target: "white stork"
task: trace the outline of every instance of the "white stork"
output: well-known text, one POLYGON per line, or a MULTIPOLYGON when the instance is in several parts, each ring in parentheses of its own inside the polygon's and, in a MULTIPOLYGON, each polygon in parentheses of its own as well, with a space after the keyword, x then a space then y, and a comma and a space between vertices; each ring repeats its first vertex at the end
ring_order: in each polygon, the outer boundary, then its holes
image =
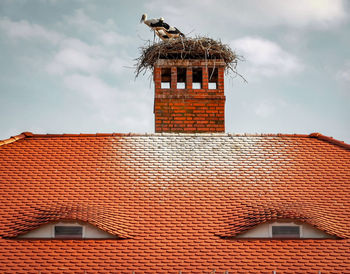
POLYGON ((144 23, 148 26, 156 33, 158 37, 160 37, 163 41, 166 40, 177 38, 181 37, 179 36, 185 37, 185 35, 175 27, 171 26, 165 22, 164 23, 164 18, 154 19, 156 18, 151 19, 147 19, 147 14, 143 14, 141 18, 140 23, 144 23))

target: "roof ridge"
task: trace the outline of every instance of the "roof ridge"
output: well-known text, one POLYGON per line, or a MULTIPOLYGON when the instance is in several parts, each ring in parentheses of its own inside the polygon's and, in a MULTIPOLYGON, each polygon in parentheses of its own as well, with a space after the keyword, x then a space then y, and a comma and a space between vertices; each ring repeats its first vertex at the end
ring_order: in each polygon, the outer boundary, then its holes
POLYGON ((0 140, 0 144, 6 142, 6 143, 10 140, 14 139, 12 142, 25 137, 48 137, 46 138, 55 137, 98 137, 121 136, 208 136, 206 137, 215 136, 241 137, 309 137, 309 134, 294 134, 272 133, 213 133, 184 133, 172 132, 150 133, 60 133, 56 134, 56 133, 37 134, 30 132, 23 132, 23 133, 5 140, 0 140))
POLYGON ((28 137, 45 137, 49 138, 54 137, 107 137, 140 136, 190 136, 215 137, 213 136, 220 137, 226 136, 229 137, 290 137, 311 138, 315 138, 350 150, 350 144, 348 144, 343 141, 337 140, 332 137, 326 136, 320 133, 302 134, 270 133, 245 133, 241 134, 233 133, 168 133, 164 132, 160 133, 83 133, 75 134, 71 133, 51 134, 37 134, 30 132, 23 132, 22 134, 16 135, 4 140, 0 140, 0 146, 12 143, 18 140, 28 137))
POLYGON ((102 137, 121 136, 131 136, 140 135, 144 135, 146 134, 132 133, 76 133, 78 134, 72 133, 62 133, 54 134, 50 133, 44 134, 33 134, 33 133, 29 136, 32 137, 46 137, 50 138, 51 137, 102 137))
POLYGON ((0 146, 1 146, 12 143, 16 141, 24 138, 28 136, 33 135, 31 132, 24 132, 18 135, 12 136, 10 138, 2 140, 0 140, 0 146))
POLYGON ((337 145, 344 148, 349 149, 350 149, 350 144, 348 144, 343 141, 338 140, 333 138, 333 137, 326 136, 316 132, 317 133, 313 133, 309 134, 310 139, 311 138, 314 138, 331 143, 332 144, 337 145))
POLYGON ((24 138, 29 137, 48 137, 46 138, 55 137, 100 137, 119 136, 145 136, 150 135, 152 134, 130 133, 80 133, 78 134, 68 133, 50 134, 52 133, 42 134, 38 134, 30 132, 23 132, 23 133, 13 136, 7 139, 1 140, 0 141, 0 146, 11 143, 24 138))

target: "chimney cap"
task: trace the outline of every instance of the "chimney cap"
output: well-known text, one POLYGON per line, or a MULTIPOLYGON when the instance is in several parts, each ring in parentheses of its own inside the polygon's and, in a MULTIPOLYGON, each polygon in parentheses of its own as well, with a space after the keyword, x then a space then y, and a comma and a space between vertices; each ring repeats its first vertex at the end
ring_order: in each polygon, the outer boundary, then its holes
POLYGON ((188 59, 184 60, 180 59, 159 59, 155 62, 154 66, 157 67, 165 67, 174 66, 191 67, 189 66, 196 67, 203 67, 207 66, 220 67, 226 67, 226 62, 222 59, 211 60, 211 59, 207 60, 203 59, 188 59))

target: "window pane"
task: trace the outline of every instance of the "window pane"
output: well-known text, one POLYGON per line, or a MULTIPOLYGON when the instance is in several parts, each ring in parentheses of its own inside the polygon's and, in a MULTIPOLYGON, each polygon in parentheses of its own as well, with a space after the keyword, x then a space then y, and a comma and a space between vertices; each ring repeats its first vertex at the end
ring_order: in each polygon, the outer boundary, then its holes
POLYGON ((169 89, 171 84, 170 85, 171 81, 171 68, 162 68, 161 77, 161 88, 164 89, 169 89))
POLYGON ((217 89, 218 75, 218 69, 216 68, 209 68, 208 71, 208 88, 211 89, 217 89))
POLYGON ((170 89, 170 82, 161 82, 161 89, 170 89))
POLYGON ((192 89, 201 89, 201 83, 193 82, 192 85, 192 89))
POLYGON ((80 226, 55 226, 55 238, 82 238, 82 227, 80 226))
POLYGON ((209 82, 208 84, 208 88, 211 89, 217 89, 217 85, 218 84, 209 82))
POLYGON ((178 82, 177 85, 177 89, 185 89, 185 83, 183 82, 178 82))
POLYGON ((209 68, 208 70, 208 74, 209 82, 212 83, 217 83, 218 79, 218 69, 216 68, 209 68))
POLYGON ((177 81, 178 83, 182 82, 180 83, 185 83, 186 81, 186 68, 184 68, 178 67, 177 70, 177 81))
POLYGON ((277 238, 300 238, 300 227, 298 226, 272 226, 272 237, 277 238))
POLYGON ((202 68, 193 68, 192 71, 193 79, 192 83, 193 82, 192 88, 195 89, 201 89, 202 83, 202 68))
POLYGON ((171 68, 162 68, 161 78, 161 82, 170 82, 171 80, 171 68))

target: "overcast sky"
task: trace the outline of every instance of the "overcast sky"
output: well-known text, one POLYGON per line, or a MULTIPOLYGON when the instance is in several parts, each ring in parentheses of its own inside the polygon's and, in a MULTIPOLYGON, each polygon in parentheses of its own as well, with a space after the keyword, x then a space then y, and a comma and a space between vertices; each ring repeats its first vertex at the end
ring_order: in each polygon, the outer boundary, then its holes
POLYGON ((153 18, 164 17, 166 22, 177 27, 188 36, 202 35, 221 40, 247 60, 238 64, 238 70, 249 81, 245 84, 241 79, 227 76, 225 80, 226 102, 226 133, 305 133, 318 132, 350 143, 350 0, 221 0, 175 1, 159 0, 137 1, 95 0, 0 0, 0 140, 27 131, 39 133, 154 132, 153 99, 153 85, 149 73, 136 79, 133 67, 141 46, 149 39, 153 40, 153 35, 145 25, 138 23, 143 12, 153 18))

